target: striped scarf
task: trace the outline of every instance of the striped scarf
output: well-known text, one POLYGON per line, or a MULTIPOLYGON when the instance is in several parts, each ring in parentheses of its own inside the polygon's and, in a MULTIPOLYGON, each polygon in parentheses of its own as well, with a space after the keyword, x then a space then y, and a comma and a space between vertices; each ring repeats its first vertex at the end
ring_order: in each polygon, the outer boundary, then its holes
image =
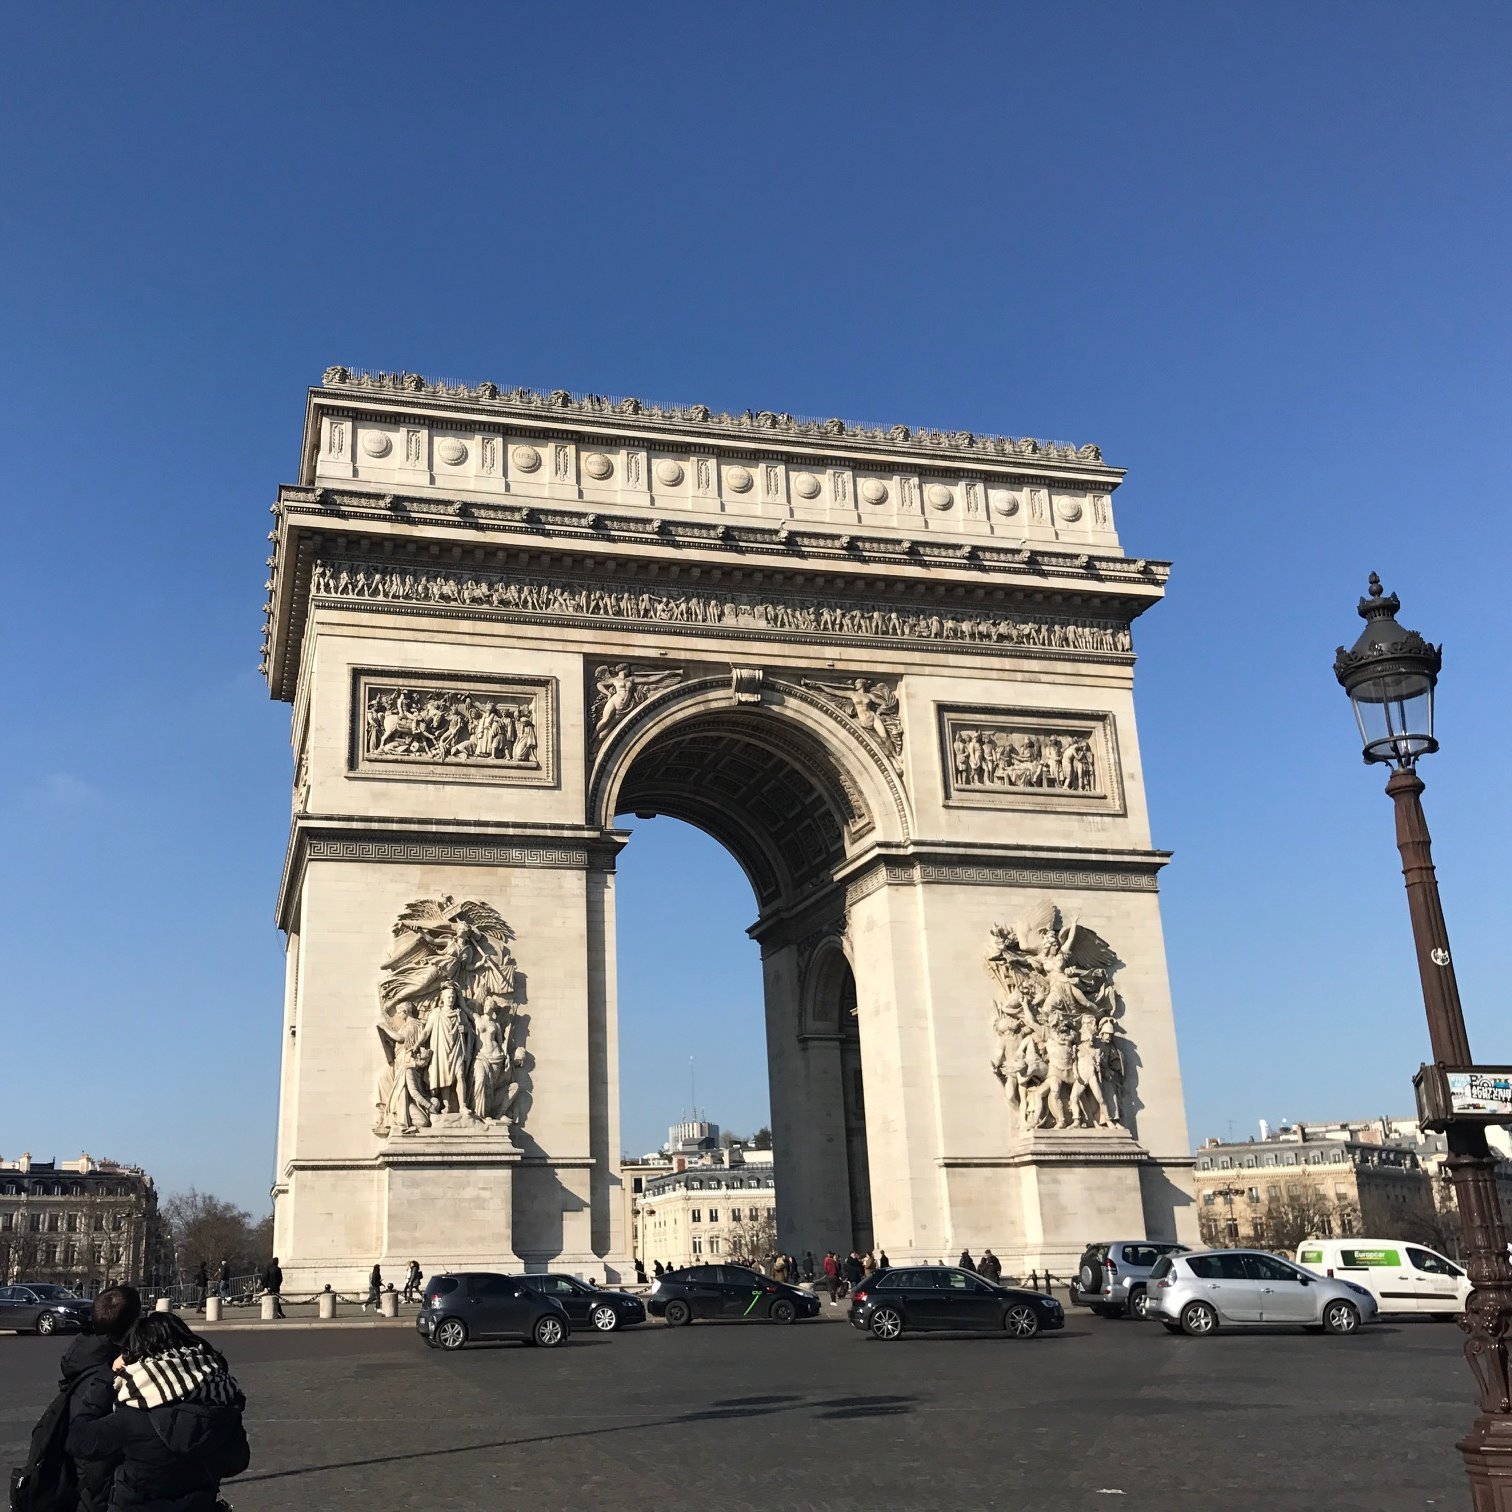
POLYGON ((244 1399, 236 1381, 219 1361, 199 1346, 174 1349, 127 1365, 116 1377, 116 1396, 121 1405, 148 1409, 185 1401, 215 1406, 242 1406, 244 1399))

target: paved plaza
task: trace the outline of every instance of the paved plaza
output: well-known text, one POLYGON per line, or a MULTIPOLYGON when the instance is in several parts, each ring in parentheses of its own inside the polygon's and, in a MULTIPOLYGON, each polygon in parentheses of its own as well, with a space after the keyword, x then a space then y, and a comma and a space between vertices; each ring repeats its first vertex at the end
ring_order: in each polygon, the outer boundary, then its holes
MULTIPOLYGON (((374 1328, 219 1329, 214 1336, 246 1388, 253 1468, 225 1489, 238 1511, 443 1512, 502 1507, 724 1512, 758 1509, 1162 1508, 1185 1512, 1406 1512, 1467 1503, 1455 1438, 1470 1423, 1470 1386, 1456 1327, 1417 1321, 1374 1328, 1351 1340, 1259 1333, 1192 1342, 1146 1326, 1073 1314, 1065 1334, 1021 1344, 989 1337, 917 1336, 884 1346, 828 1318, 791 1327, 703 1323, 676 1332, 656 1323, 609 1339, 579 1335, 557 1352, 500 1344, 449 1355, 423 1348, 407 1322, 374 1328)), ((0 1336, 0 1465, 17 1461, 54 1378, 63 1341, 0 1336)))

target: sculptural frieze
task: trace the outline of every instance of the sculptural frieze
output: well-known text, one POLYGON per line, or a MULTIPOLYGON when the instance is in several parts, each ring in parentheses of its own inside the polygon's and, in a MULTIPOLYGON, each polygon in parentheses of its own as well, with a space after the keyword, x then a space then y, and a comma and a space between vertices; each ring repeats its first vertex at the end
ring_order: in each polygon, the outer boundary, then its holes
POLYGON ((995 985, 992 1070, 1002 1083, 1018 1123, 1026 1130, 1113 1127, 1125 1122, 1127 1061, 1120 1042, 1123 1005, 1112 978, 1121 963, 1106 942, 1074 916, 1066 920, 1056 904, 1046 899, 1013 924, 993 926, 986 965, 995 985))
POLYGON ((552 689, 549 680, 538 678, 500 679, 460 674, 423 680, 358 669, 355 688, 354 767, 359 773, 434 777, 438 768, 446 770, 449 779, 547 782, 554 781, 552 689))
POLYGON ((515 960, 509 948, 515 934, 493 907, 476 899, 457 902, 448 895, 412 902, 400 914, 393 928, 394 944, 380 968, 377 1027, 384 1060, 377 1082, 375 1134, 386 1137, 430 1128, 483 1129, 514 1124, 526 1061, 515 960))
POLYGON ((844 682, 803 679, 803 685, 819 694, 845 714, 854 726, 876 740, 899 773, 903 770, 904 734, 900 705, 895 685, 883 680, 857 677, 844 682))
POLYGON ((985 806, 1119 812, 1122 808, 1122 791, 1117 766, 1112 716, 1108 713, 956 706, 939 708, 942 769, 947 800, 985 806))
POLYGON ((314 565, 311 591, 323 597, 423 605, 519 618, 580 619, 672 627, 703 626, 798 633, 825 638, 947 642, 1005 649, 1127 655, 1133 648, 1128 626, 1110 621, 977 610, 943 611, 853 600, 765 596, 740 590, 650 589, 638 585, 537 578, 501 573, 467 573, 323 560, 314 565))
POLYGON ((592 708, 593 734, 594 740, 601 740, 621 721, 656 692, 674 685, 683 678, 684 672, 681 668, 658 669, 623 663, 599 665, 593 673, 596 694, 592 708))

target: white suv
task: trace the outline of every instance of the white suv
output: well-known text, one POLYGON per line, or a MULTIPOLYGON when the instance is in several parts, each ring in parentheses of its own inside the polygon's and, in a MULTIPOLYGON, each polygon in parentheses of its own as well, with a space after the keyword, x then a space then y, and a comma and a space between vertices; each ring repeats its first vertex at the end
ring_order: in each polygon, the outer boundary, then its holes
POLYGON ((1251 1250, 1217 1250, 1162 1257, 1151 1272, 1145 1317, 1160 1321, 1168 1330, 1203 1338, 1226 1326, 1290 1325, 1347 1336, 1379 1315, 1373 1294, 1353 1282, 1322 1277, 1266 1252, 1251 1250))
POLYGON ((1071 1301, 1105 1317, 1118 1317, 1127 1312, 1138 1318, 1144 1317, 1149 1275, 1162 1256, 1185 1252, 1187 1246, 1178 1243, 1141 1240, 1096 1242, 1088 1245, 1079 1262, 1078 1273, 1071 1286, 1071 1301))

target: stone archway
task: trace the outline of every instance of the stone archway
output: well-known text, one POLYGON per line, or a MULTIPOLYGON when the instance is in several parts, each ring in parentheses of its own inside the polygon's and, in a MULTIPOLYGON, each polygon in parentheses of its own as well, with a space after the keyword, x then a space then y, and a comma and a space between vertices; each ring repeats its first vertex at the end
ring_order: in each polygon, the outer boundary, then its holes
POLYGON ((294 810, 278 915, 288 941, 275 1205, 276 1245, 292 1285, 356 1285, 376 1259, 438 1267, 556 1266, 625 1275, 630 1259, 620 1176, 614 885, 620 813, 671 813, 715 835, 743 865, 757 899, 784 1243, 794 1250, 873 1237, 899 1262, 991 1246, 1011 1269, 1064 1269, 1091 1228, 1193 1238, 1187 1142, 1157 896, 1133 708, 1132 621, 1162 596, 1166 565, 1124 555, 1110 504, 1123 475, 1091 448, 644 405, 331 369, 309 398, 299 481, 279 491, 263 654, 271 694, 293 705, 294 810))

